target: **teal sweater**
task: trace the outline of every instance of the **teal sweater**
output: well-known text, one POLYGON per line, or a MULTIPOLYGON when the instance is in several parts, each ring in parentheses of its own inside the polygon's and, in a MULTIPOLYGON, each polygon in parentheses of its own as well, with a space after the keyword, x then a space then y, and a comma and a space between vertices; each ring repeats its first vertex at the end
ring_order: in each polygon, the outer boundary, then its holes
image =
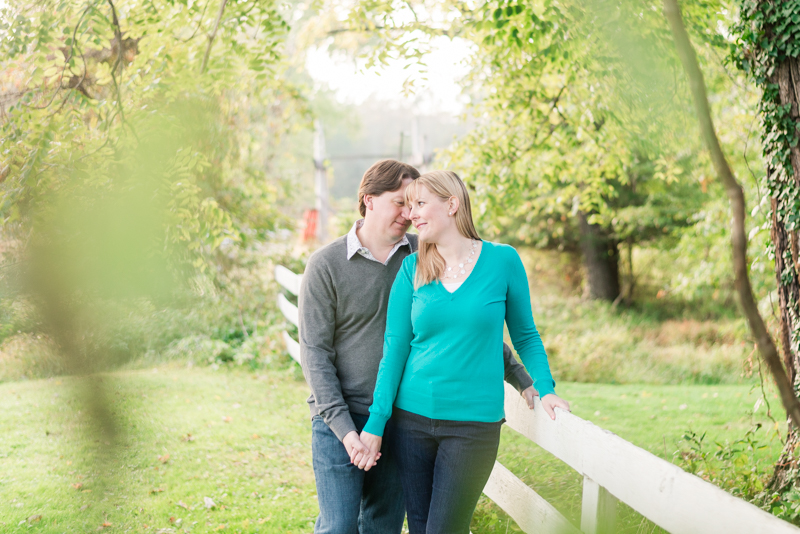
POLYGON ((454 293, 450 293, 437 281, 414 290, 417 252, 405 258, 390 293, 383 352, 368 421, 363 431, 381 436, 394 407, 435 419, 462 421, 496 422, 504 418, 503 322, 507 324, 513 345, 531 376, 541 397, 554 392, 554 383, 540 336, 533 322, 527 276, 518 253, 510 246, 483 241, 483 247, 471 274, 454 293))

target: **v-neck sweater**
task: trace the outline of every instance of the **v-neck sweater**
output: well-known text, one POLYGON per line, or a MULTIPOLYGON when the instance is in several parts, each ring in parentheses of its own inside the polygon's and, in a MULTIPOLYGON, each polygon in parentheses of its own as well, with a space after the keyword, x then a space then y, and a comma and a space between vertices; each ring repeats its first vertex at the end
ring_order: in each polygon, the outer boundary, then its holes
POLYGON ((363 431, 381 436, 394 407, 434 419, 458 421, 498 422, 504 417, 503 325, 505 320, 514 347, 531 376, 541 397, 554 392, 554 383, 544 347, 532 316, 527 275, 517 251, 511 246, 483 241, 483 247, 471 274, 456 291, 449 293, 438 280, 414 289, 418 252, 406 257, 393 284, 389 300, 383 352, 368 421, 363 431))

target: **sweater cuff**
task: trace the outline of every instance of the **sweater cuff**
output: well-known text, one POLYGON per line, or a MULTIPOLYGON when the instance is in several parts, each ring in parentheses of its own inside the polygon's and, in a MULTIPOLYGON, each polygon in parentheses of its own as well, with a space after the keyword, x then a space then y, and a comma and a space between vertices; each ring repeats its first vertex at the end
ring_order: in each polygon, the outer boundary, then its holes
POLYGON ((537 380, 534 385, 535 388, 538 392, 540 398, 544 398, 547 394, 555 394, 555 382, 551 379, 549 380, 537 380))
POLYGON ((372 434, 376 436, 383 436, 384 430, 387 423, 389 419, 374 414, 370 414, 369 418, 362 431, 372 434))
POLYGON ((533 380, 522 365, 521 365, 506 377, 506 381, 514 387, 520 393, 533 385, 533 380))
POLYGON ((358 431, 348 411, 345 411, 338 414, 327 422, 328 425, 340 441, 342 441, 346 435, 352 431, 358 431))

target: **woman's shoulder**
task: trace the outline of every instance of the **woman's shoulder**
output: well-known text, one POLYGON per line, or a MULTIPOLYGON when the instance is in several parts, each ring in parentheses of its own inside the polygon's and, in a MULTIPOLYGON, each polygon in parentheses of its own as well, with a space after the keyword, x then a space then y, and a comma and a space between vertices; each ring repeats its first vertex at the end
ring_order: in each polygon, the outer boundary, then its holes
POLYGON ((403 260, 402 266, 404 267, 407 266, 416 265, 418 256, 418 252, 416 251, 407 256, 403 260))
POLYGON ((499 261, 517 260, 519 259, 519 255, 516 249, 511 245, 483 240, 483 246, 485 250, 489 251, 489 253, 499 261))
POLYGON ((401 270, 409 272, 414 273, 417 265, 418 252, 416 251, 404 258, 401 266, 401 270))

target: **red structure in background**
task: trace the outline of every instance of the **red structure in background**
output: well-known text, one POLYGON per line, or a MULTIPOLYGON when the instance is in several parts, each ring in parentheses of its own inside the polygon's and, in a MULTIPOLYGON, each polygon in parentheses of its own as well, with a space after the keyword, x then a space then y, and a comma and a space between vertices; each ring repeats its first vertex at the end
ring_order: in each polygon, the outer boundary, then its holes
POLYGON ((315 209, 305 210, 304 216, 305 226, 303 233, 303 242, 307 242, 316 239, 318 218, 319 216, 318 210, 315 209))

